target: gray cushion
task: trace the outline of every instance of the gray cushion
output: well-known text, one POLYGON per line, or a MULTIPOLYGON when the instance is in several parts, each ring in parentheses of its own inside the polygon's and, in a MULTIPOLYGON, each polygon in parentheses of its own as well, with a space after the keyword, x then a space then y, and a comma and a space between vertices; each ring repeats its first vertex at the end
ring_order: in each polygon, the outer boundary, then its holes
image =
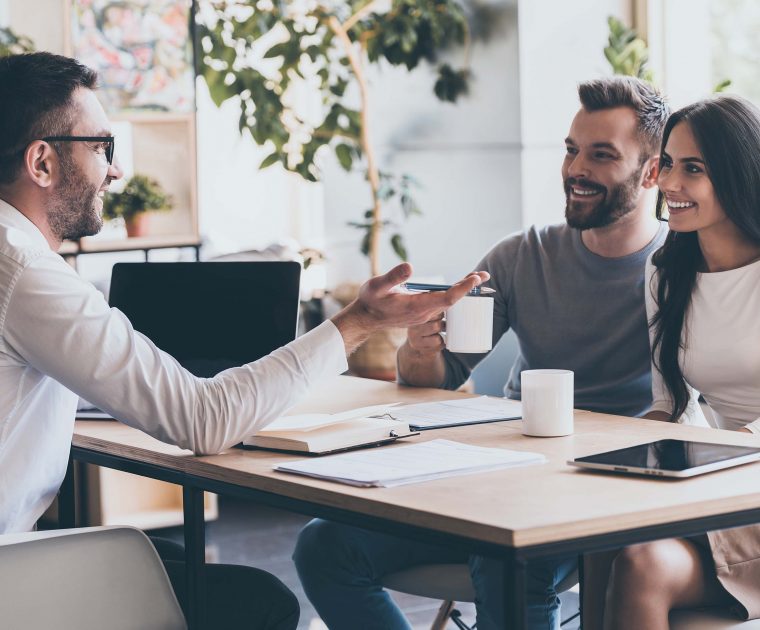
POLYGON ((463 564, 433 564, 413 567, 406 570, 387 575, 381 580, 384 586, 392 590, 429 598, 462 602, 474 602, 475 595, 470 576, 469 567, 463 564))
MULTIPOLYGON (((470 576, 469 567, 463 564, 432 564, 418 566, 384 576, 382 580, 383 586, 392 590, 434 599, 449 600, 460 602, 474 602, 475 595, 470 576)), ((558 587, 559 592, 568 590, 578 582, 578 572, 573 572, 558 587)))

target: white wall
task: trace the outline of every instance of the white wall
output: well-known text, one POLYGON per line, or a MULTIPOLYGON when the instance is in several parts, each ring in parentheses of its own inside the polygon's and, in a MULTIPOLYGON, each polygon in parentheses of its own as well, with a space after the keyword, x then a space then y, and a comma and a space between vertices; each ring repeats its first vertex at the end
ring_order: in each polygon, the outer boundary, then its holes
POLYGON ((38 49, 61 54, 64 49, 64 2, 57 0, 0 0, 6 2, 6 24, 10 25, 17 33, 31 37, 38 49))
MULTIPOLYGON (((473 78, 470 95, 455 105, 439 102, 433 94, 434 72, 423 66, 412 72, 383 66, 371 70, 371 86, 373 137, 378 150, 381 170, 412 174, 423 186, 415 195, 425 215, 410 220, 403 229, 411 258, 418 276, 437 276, 453 280, 468 272, 487 249, 500 237, 520 227, 520 131, 518 77, 518 42, 515 3, 501 0, 489 4, 500 14, 491 42, 476 43, 472 51, 473 78)), ((366 278, 368 271, 367 259, 358 258, 359 232, 346 226, 347 221, 359 219, 370 204, 368 188, 360 175, 349 176, 332 164, 325 171, 325 217, 331 281, 366 278)), ((388 268, 398 261, 386 245, 382 257, 383 267, 388 268)), ((451 51, 450 58, 455 67, 461 60, 461 51, 451 51)))
POLYGON ((200 230, 205 242, 205 255, 210 256, 251 249, 262 249, 271 243, 290 238, 298 239, 301 245, 321 248, 324 244, 321 185, 308 183, 276 166, 261 172, 257 167, 270 151, 255 144, 248 135, 240 136, 238 129, 239 113, 234 103, 228 102, 218 109, 211 99, 204 80, 197 80, 197 97, 199 218, 200 230))
POLYGON ((558 2, 554 0, 519 0, 520 68, 519 94, 521 107, 522 149, 522 220, 524 225, 552 223, 563 220, 565 202, 560 171, 564 150, 564 141, 572 119, 578 109, 577 84, 585 80, 609 75, 611 71, 603 53, 608 34, 607 17, 612 14, 631 24, 631 0, 575 0, 571 2, 558 2))
POLYGON ((674 109, 709 96, 714 86, 711 81, 712 71, 712 45, 710 15, 710 0, 648 0, 648 41, 651 57, 657 78, 669 98, 674 109))

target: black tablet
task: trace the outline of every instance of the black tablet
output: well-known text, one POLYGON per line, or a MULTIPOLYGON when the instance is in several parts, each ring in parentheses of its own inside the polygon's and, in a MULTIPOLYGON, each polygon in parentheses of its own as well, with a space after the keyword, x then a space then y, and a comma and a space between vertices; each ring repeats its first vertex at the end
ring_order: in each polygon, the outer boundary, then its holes
POLYGON ((673 439, 667 439, 578 458, 567 462, 568 464, 583 468, 616 472, 683 478, 697 475, 760 460, 760 448, 688 441, 673 439))

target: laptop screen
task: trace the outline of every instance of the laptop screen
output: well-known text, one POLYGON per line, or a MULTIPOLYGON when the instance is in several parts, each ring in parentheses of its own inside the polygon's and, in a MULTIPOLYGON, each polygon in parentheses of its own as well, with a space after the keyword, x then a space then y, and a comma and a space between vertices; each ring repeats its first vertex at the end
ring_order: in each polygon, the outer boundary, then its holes
POLYGON ((172 355, 186 368, 197 376, 210 377, 228 368, 257 360, 293 340, 296 336, 299 301, 300 264, 292 262, 183 262, 179 263, 117 263, 113 268, 109 302, 125 314, 136 330, 148 337, 161 349, 172 355))

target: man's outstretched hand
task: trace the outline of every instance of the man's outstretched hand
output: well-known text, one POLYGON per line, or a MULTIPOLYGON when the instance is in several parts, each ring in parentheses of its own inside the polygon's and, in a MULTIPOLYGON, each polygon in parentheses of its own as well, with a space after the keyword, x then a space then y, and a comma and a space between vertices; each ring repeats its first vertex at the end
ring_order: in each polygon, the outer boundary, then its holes
POLYGON ((361 286, 358 297, 331 319, 343 336, 348 355, 352 352, 372 333, 383 328, 398 327, 406 328, 427 322, 440 314, 466 295, 475 287, 488 280, 491 276, 486 272, 473 272, 455 284, 449 290, 423 293, 411 293, 398 286, 408 280, 412 273, 412 266, 408 263, 402 263, 383 275, 371 278, 361 286))

